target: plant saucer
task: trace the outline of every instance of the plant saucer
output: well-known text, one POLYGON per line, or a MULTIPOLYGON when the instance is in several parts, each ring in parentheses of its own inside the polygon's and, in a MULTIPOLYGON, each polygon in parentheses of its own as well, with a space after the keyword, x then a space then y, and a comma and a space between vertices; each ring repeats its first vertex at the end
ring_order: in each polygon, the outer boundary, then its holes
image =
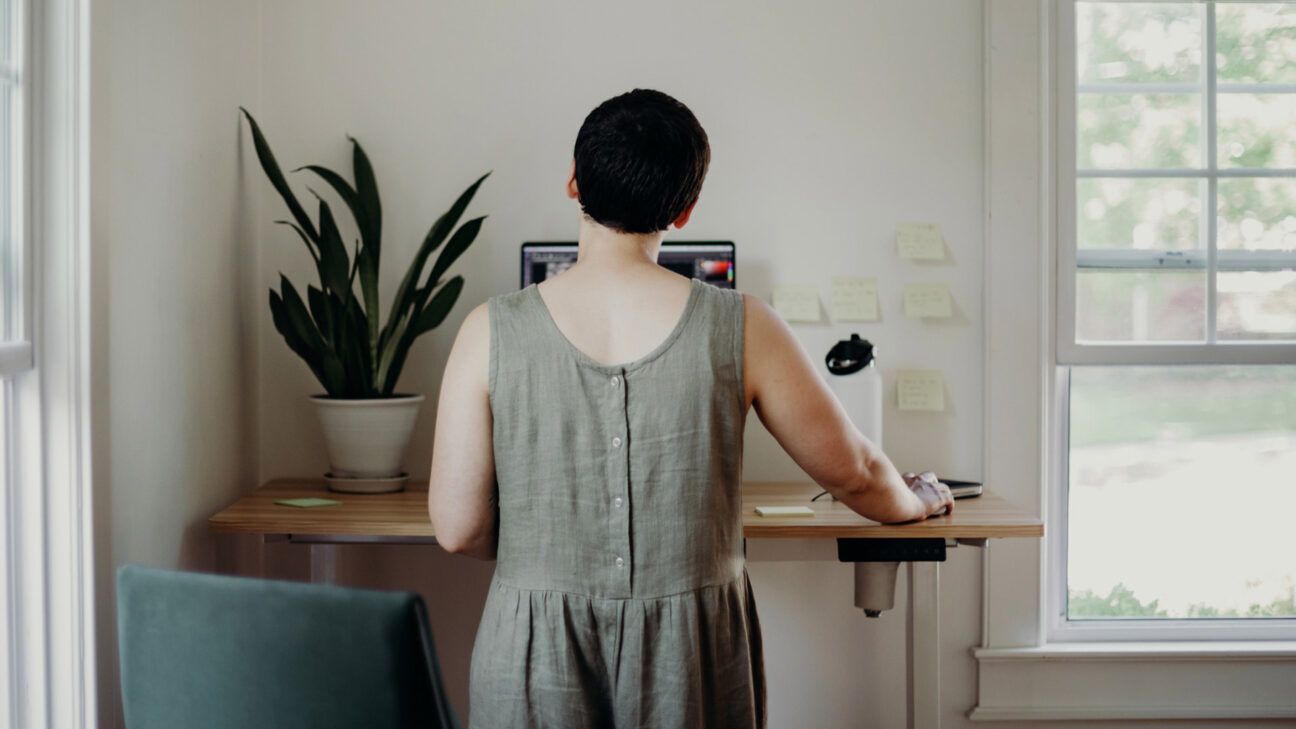
POLYGON ((336 476, 331 473, 326 473, 324 477, 330 491, 345 493, 370 494, 389 493, 402 491, 409 478, 409 473, 404 473, 394 477, 378 478, 368 478, 344 477, 336 476))

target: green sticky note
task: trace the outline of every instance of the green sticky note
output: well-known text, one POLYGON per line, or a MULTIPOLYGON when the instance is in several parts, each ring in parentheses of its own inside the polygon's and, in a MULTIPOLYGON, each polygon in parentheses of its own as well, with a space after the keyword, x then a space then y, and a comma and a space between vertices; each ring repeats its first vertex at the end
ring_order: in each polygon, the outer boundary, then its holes
POLYGON ((274 501, 275 504, 301 508, 310 508, 339 505, 343 502, 329 499, 312 497, 310 498, 301 498, 281 499, 274 501))

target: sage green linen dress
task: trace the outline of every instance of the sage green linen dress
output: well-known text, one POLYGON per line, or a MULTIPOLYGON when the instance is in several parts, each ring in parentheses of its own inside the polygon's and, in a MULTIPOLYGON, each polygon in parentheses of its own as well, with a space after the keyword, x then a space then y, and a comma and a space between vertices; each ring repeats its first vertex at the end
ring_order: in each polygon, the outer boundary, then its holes
POLYGON ((745 564, 740 491, 745 400, 742 381, 743 307, 741 294, 693 280, 686 306, 671 334, 646 356, 622 365, 601 365, 577 349, 559 330, 534 285, 490 299, 491 348, 489 385, 499 502, 498 560, 473 649, 470 679, 470 722, 473 729, 534 728, 694 729, 766 726, 766 695, 760 627, 745 564))

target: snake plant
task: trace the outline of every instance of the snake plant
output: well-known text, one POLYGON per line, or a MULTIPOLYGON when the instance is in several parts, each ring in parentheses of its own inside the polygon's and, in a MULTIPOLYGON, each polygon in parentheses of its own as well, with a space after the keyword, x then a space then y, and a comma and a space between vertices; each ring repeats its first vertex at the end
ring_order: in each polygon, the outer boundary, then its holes
POLYGON ((273 323, 290 348, 304 360, 331 398, 390 398, 415 338, 441 325, 462 291, 463 277, 442 278, 450 266, 474 241, 486 216, 473 218, 459 225, 460 218, 489 172, 471 184, 431 227, 399 285, 385 324, 380 324, 379 265, 381 252, 382 210, 373 167, 359 142, 350 136, 354 185, 336 172, 320 165, 307 165, 292 172, 310 172, 331 187, 350 210, 360 237, 349 255, 330 205, 312 189, 318 205, 317 221, 312 220, 288 184, 257 122, 246 109, 241 109, 250 126, 255 150, 263 171, 288 208, 292 220, 275 221, 293 229, 311 254, 318 274, 318 286, 308 284, 304 301, 296 287, 281 272, 280 291, 270 290, 269 301, 273 323), (429 257, 441 248, 426 278, 423 274, 429 257), (358 278, 359 297, 354 290, 358 278))

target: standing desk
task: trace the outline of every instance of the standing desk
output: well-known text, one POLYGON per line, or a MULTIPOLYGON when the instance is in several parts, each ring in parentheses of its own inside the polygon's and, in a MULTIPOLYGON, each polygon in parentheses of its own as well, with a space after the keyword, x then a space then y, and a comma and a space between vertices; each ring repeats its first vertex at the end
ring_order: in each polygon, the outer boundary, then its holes
MULTIPOLYGON (((404 492, 376 495, 358 495, 330 493, 322 479, 278 479, 267 483, 211 517, 207 523, 212 533, 254 535, 264 542, 300 543, 309 549, 311 582, 335 582, 337 546, 359 543, 436 544, 427 509, 427 483, 411 483, 404 492), (304 509, 274 504, 278 498, 324 497, 343 502, 338 506, 304 509)), ((745 538, 837 539, 841 555, 897 544, 899 560, 907 553, 902 545, 921 545, 928 555, 935 545, 942 560, 946 546, 984 546, 992 538, 1042 538, 1042 520, 990 493, 957 502, 954 514, 896 526, 872 522, 826 496, 810 502, 822 489, 808 482, 747 482, 743 484, 743 521, 745 538), (814 517, 760 517, 754 512, 757 505, 805 505, 814 510, 814 517)), ((917 556, 909 562, 908 639, 909 727, 916 729, 939 728, 939 562, 917 556)))

